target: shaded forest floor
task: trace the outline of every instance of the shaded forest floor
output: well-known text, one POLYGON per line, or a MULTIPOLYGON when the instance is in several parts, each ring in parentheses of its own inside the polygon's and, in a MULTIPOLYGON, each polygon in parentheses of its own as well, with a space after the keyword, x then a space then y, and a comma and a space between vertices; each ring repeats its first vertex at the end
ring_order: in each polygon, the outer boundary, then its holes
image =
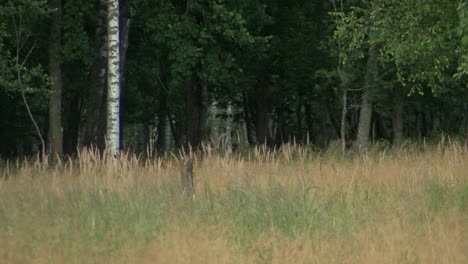
POLYGON ((195 162, 195 195, 181 195, 179 180, 180 162, 175 157, 151 161, 141 161, 134 157, 124 156, 117 170, 104 164, 94 154, 83 152, 77 160, 65 162, 53 168, 41 162, 3 162, 0 170, 0 263, 468 263, 468 148, 456 145, 436 146, 426 150, 376 151, 366 156, 340 155, 329 152, 318 154, 299 147, 286 146, 276 152, 256 150, 244 157, 211 155, 209 151, 195 162))

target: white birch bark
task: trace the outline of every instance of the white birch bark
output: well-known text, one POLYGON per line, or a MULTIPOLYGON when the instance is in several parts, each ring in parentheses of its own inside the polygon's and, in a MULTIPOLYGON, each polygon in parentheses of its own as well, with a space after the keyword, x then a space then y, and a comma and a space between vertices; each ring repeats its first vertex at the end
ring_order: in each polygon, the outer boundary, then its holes
POLYGON ((108 38, 108 73, 107 80, 108 89, 107 112, 107 125, 106 148, 110 159, 115 160, 117 159, 119 152, 119 147, 120 125, 119 118, 120 106, 119 102, 120 96, 120 59, 119 28, 119 0, 108 0, 107 9, 108 7, 108 18, 107 16, 108 28, 107 34, 108 38))

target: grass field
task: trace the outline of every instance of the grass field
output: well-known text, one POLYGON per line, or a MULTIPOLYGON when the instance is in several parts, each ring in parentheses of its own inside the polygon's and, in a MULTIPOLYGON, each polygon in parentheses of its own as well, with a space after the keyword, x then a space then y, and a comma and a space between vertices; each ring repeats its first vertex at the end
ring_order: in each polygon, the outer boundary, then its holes
POLYGON ((319 154, 300 147, 286 146, 277 151, 254 150, 242 156, 217 156, 208 151, 195 162, 195 195, 185 195, 181 193, 179 181, 180 161, 173 156, 160 160, 145 161, 124 155, 117 169, 107 165, 94 154, 83 152, 77 160, 70 160, 51 168, 44 162, 3 162, 0 169, 0 263, 468 263, 468 148, 454 144, 446 146, 429 147, 425 150, 377 151, 361 156, 335 154, 331 151, 319 154))

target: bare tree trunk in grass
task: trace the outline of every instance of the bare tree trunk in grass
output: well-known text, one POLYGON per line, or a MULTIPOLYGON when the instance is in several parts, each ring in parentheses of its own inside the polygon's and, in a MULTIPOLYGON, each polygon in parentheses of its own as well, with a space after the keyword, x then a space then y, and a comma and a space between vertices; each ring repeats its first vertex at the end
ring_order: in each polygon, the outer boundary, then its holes
POLYGON ((194 179, 193 164, 193 160, 192 153, 190 153, 184 158, 183 162, 183 166, 181 176, 181 181, 182 189, 183 193, 191 196, 194 192, 194 179))
POLYGON ((49 133, 50 155, 52 160, 60 159, 63 154, 63 145, 61 117, 62 91, 62 77, 60 56, 61 42, 62 7, 62 0, 50 0, 50 5, 53 10, 52 15, 51 13, 52 18, 49 42, 49 64, 52 83, 51 92, 49 100, 49 133))
POLYGON ((108 25, 107 31, 108 39, 108 70, 107 83, 108 87, 107 110, 107 128, 106 147, 108 156, 110 160, 116 161, 119 154, 120 124, 120 65, 119 25, 119 0, 108 0, 108 15, 107 19, 108 25))

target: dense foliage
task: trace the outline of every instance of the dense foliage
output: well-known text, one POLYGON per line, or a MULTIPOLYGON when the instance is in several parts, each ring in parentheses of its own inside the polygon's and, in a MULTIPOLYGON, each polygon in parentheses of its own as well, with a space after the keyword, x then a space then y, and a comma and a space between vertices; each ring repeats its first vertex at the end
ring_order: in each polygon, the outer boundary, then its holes
MULTIPOLYGON (((241 148, 265 143, 271 147, 290 142, 309 144, 322 148, 341 138, 345 148, 362 150, 368 142, 388 142, 398 147, 404 142, 438 138, 443 134, 468 140, 468 4, 463 0, 406 1, 396 0, 328 0, 318 1, 296 0, 121 0, 122 112, 122 148, 147 153, 146 149, 161 152, 190 144, 194 148, 206 141, 219 146, 226 144, 241 148)), ((50 146, 49 132, 51 90, 51 53, 58 53, 62 78, 60 115, 65 153, 72 154, 85 145, 104 148, 106 87, 105 77, 106 47, 105 1, 83 0, 0 0, 0 157, 10 157, 34 153, 50 146), (51 28, 58 20, 61 38, 50 38, 51 28), (59 11, 62 20, 53 19, 53 14, 59 11)))

